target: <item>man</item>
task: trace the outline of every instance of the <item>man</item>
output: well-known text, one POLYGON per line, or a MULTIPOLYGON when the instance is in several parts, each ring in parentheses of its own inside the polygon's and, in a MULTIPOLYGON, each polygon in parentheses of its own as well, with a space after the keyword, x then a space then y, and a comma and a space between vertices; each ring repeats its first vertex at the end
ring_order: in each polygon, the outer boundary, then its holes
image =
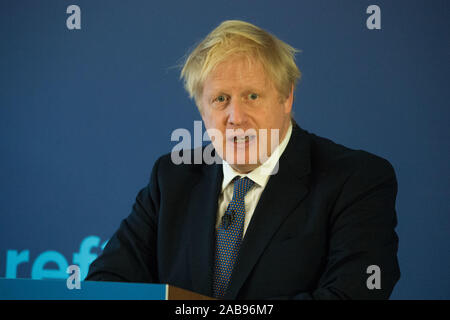
POLYGON ((155 163, 149 184, 139 192, 131 214, 122 223, 105 248, 101 256, 91 264, 87 280, 96 280, 167 283, 206 295, 226 299, 373 299, 388 298, 400 275, 397 259, 398 238, 394 230, 396 223, 395 203, 397 184, 392 166, 385 160, 366 152, 349 149, 301 129, 291 118, 294 90, 300 73, 294 61, 295 49, 260 28, 242 21, 225 21, 209 34, 188 56, 181 74, 188 92, 195 100, 206 128, 210 134, 216 155, 223 159, 222 163, 174 164, 172 155, 161 156, 155 163))

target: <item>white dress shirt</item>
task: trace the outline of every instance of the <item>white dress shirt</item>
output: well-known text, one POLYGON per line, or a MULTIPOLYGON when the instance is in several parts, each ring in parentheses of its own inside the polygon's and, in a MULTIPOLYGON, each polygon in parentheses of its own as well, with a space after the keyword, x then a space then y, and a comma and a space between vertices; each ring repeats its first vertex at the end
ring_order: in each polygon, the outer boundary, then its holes
POLYGON ((233 196, 233 183, 230 183, 235 176, 247 177, 252 180, 254 184, 247 193, 245 197, 245 215, 243 235, 245 234, 260 197, 270 177, 271 173, 277 164, 280 157, 287 145, 291 136, 292 130, 292 123, 290 123, 288 130, 283 140, 276 148, 269 158, 261 165, 252 171, 246 174, 243 174, 236 171, 223 159, 223 177, 222 190, 218 200, 218 208, 216 224, 216 231, 219 226, 222 218, 233 196))

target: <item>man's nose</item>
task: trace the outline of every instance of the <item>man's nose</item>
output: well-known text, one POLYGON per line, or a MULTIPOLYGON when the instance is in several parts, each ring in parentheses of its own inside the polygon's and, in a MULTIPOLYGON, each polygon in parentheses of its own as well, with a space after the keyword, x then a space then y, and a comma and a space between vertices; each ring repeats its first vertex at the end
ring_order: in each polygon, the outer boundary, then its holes
POLYGON ((245 107, 242 101, 241 101, 237 98, 233 99, 232 99, 228 107, 229 110, 228 121, 230 124, 238 126, 238 125, 242 125, 246 120, 245 107))

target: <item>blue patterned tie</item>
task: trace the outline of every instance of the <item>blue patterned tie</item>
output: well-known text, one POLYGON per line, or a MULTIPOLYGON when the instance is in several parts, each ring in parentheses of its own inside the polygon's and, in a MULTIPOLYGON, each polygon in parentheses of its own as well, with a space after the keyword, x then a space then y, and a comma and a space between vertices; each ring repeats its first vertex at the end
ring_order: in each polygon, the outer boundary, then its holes
POLYGON ((236 180, 239 176, 234 179, 234 187, 233 196, 227 208, 217 231, 216 238, 216 247, 213 286, 213 293, 214 297, 219 298, 224 297, 235 263, 237 259, 242 238, 245 216, 245 195, 255 182, 246 177, 236 180))

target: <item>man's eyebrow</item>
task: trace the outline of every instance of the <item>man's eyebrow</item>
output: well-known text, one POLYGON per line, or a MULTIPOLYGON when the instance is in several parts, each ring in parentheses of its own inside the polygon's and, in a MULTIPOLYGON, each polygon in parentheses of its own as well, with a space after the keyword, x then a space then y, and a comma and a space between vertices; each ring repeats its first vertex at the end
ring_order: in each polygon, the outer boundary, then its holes
POLYGON ((262 88, 257 88, 251 87, 242 91, 244 92, 242 93, 250 93, 259 92, 257 93, 264 91, 264 89, 262 88))
MULTIPOLYGON (((240 94, 241 93, 245 94, 246 93, 258 92, 262 92, 266 89, 262 87, 248 86, 241 90, 240 94)), ((231 90, 225 90, 219 87, 217 88, 210 88, 212 89, 208 90, 210 95, 227 94, 231 90)))
POLYGON ((211 90, 210 94, 209 92, 209 97, 212 97, 222 95, 228 95, 224 90, 220 90, 221 89, 217 90, 211 90))

